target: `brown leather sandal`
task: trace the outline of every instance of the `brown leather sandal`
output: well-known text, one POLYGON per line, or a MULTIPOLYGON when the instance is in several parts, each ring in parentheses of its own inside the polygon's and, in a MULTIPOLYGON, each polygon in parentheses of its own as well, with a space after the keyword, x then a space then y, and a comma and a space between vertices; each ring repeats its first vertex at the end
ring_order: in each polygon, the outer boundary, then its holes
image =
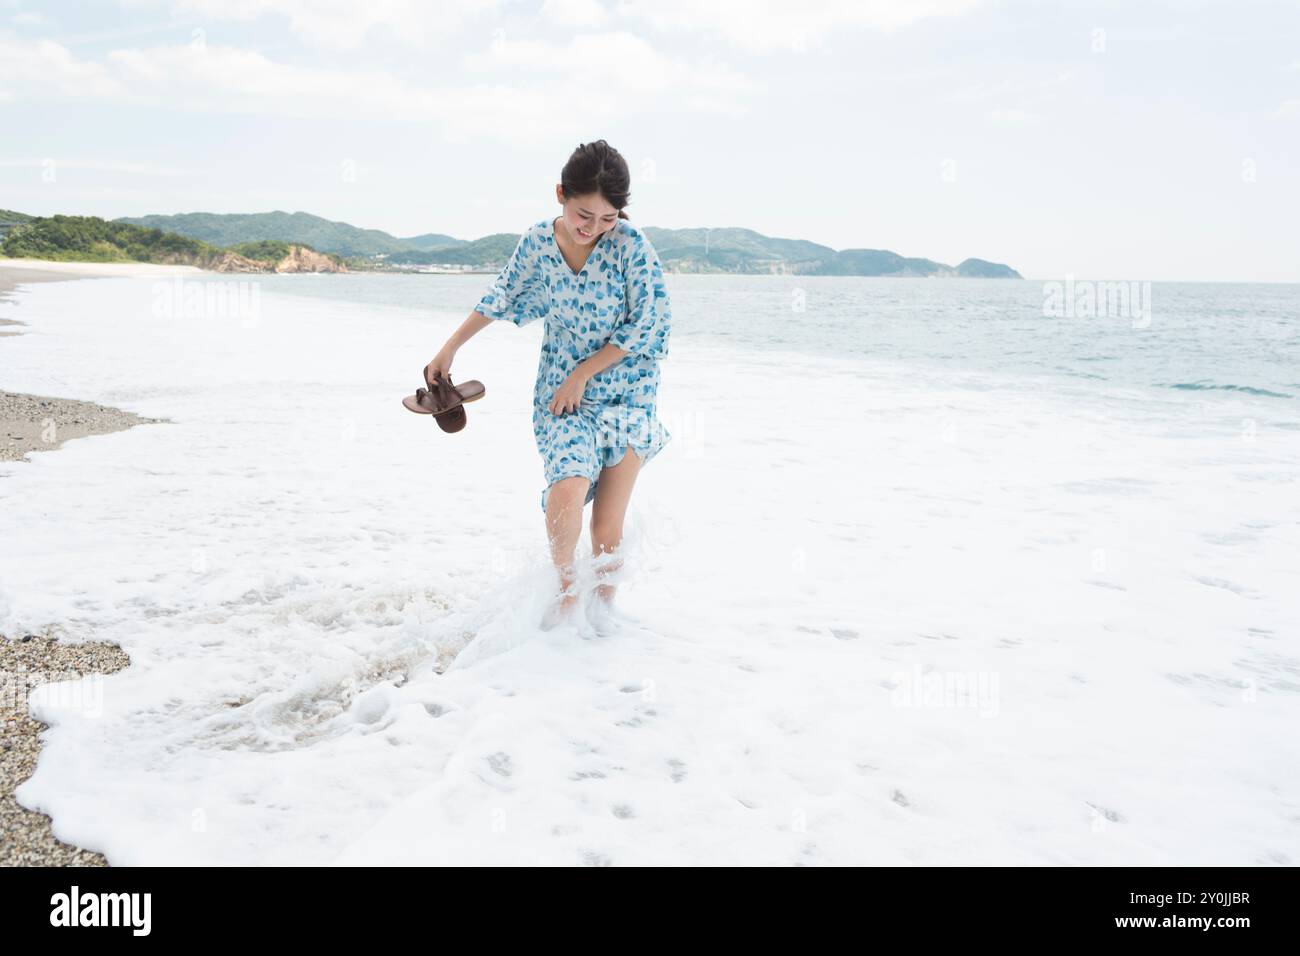
POLYGON ((422 414, 431 414, 441 429, 446 432, 458 432, 466 426, 467 418, 463 404, 483 398, 485 391, 484 385, 476 380, 470 380, 457 385, 453 385, 449 376, 431 379, 426 365, 423 372, 427 388, 418 388, 414 396, 403 398, 403 405, 410 411, 422 414))

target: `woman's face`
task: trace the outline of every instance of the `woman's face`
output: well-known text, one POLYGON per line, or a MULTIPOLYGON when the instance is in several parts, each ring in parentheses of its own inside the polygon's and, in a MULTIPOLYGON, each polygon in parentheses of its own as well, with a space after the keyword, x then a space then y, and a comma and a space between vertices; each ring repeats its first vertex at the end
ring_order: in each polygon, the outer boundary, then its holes
POLYGON ((598 192, 583 196, 577 196, 563 201, 562 220, 571 241, 578 245, 588 245, 595 242, 603 233, 614 227, 618 218, 618 211, 598 192))

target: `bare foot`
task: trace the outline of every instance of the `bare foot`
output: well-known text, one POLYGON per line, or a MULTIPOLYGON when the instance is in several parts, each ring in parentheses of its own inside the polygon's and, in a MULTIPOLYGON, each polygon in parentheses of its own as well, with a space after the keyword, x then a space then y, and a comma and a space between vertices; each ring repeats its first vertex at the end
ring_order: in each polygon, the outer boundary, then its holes
POLYGON ((571 620, 575 609, 579 602, 577 595, 566 591, 560 594, 547 609, 540 623, 541 630, 550 630, 562 623, 566 623, 571 620))
POLYGON ((588 619, 596 633, 603 637, 609 636, 617 631, 622 623, 627 623, 627 617, 614 608, 612 597, 603 597, 597 589, 588 606, 588 619))

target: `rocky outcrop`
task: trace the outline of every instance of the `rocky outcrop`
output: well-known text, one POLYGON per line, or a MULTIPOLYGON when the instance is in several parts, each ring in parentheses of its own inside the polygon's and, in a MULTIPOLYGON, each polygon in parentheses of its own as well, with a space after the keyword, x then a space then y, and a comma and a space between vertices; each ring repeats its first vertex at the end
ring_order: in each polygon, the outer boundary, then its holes
POLYGON ((344 264, 325 254, 319 253, 301 246, 294 245, 290 247, 290 253, 275 265, 274 271, 278 273, 335 273, 348 271, 344 264))
POLYGON ((203 267, 219 272, 228 273, 259 273, 272 271, 270 263, 248 258, 232 252, 227 251, 221 253, 209 264, 203 267))
POLYGON ((300 246, 291 246, 289 254, 275 262, 268 260, 250 258, 231 251, 223 251, 207 262, 199 262, 178 258, 177 262, 196 265, 213 271, 227 273, 336 273, 349 271, 345 264, 328 256, 300 246))

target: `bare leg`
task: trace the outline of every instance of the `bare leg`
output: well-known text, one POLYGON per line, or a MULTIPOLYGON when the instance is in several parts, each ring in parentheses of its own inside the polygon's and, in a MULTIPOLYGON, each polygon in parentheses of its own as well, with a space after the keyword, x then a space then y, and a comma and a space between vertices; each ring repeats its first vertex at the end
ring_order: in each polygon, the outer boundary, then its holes
MULTIPOLYGON (((593 555, 599 559, 602 554, 617 552, 622 540, 624 519, 636 479, 643 461, 629 446, 618 464, 601 470, 593 505, 591 532, 593 555)), ((597 577, 605 577, 622 567, 623 561, 621 555, 601 560, 597 577)), ((614 584, 600 583, 595 590, 596 597, 607 604, 612 602, 616 588, 614 584)))
POLYGON ((566 616, 577 603, 578 597, 572 588, 575 581, 574 555, 575 547, 581 532, 583 507, 590 482, 585 477, 575 476, 561 479, 551 485, 547 501, 546 520, 548 538, 553 562, 560 576, 561 593, 544 622, 551 625, 566 616))

